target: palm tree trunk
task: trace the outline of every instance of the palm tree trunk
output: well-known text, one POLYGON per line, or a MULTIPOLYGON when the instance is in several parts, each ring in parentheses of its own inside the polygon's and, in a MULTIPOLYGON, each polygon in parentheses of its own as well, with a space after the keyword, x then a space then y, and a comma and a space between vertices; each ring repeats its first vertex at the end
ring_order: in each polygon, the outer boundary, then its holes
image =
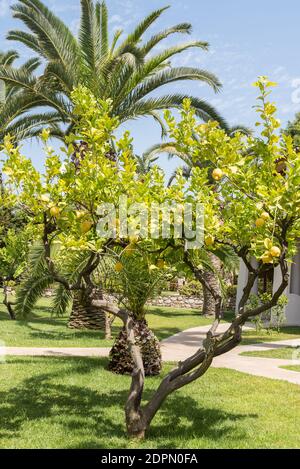
MULTIPOLYGON (((160 373, 162 366, 162 361, 159 341, 153 332, 149 328, 145 319, 139 320, 135 319, 133 327, 137 345, 141 346, 141 350, 144 366, 146 376, 154 376, 160 373)), ((134 367, 132 357, 128 349, 127 334, 124 326, 116 339, 114 344, 110 352, 110 358, 108 368, 111 371, 118 374, 131 374, 134 367)))
MULTIPOLYGON (((214 298, 210 292, 209 289, 203 286, 203 309, 202 313, 206 316, 215 316, 217 312, 216 309, 217 306, 214 298)), ((214 291, 219 295, 221 294, 220 282, 219 281, 218 276, 214 271, 207 270, 205 273, 205 279, 209 286, 214 291)), ((211 263, 215 270, 220 274, 221 268, 221 260, 212 253, 208 253, 211 263)))
POLYGON ((101 330, 105 331, 105 338, 111 338, 111 322, 108 314, 96 307, 92 306, 92 301, 96 299, 103 299, 103 295, 101 291, 95 289, 91 292, 87 292, 79 291, 74 294, 73 305, 68 324, 68 328, 78 329, 101 330))

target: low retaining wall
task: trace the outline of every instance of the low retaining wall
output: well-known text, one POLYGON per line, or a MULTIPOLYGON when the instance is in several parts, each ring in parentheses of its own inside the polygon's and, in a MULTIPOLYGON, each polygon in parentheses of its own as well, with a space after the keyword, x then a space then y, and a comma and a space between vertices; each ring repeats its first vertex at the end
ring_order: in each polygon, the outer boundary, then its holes
MULTIPOLYGON (((202 309, 203 303, 203 299, 197 296, 188 296, 177 294, 179 295, 160 296, 153 298, 146 303, 150 306, 164 307, 183 308, 202 309)), ((225 307, 226 309, 231 310, 235 308, 235 298, 231 298, 226 302, 225 307)), ((43 296, 50 298, 54 293, 53 289, 50 288, 45 291, 43 296)), ((116 301, 116 299, 112 297, 104 294, 104 298, 109 301, 110 300, 116 301)), ((8 287, 8 291, 12 294, 15 294, 14 288, 8 287)))
POLYGON ((163 307, 186 308, 190 308, 201 309, 203 304, 203 300, 196 296, 189 296, 191 297, 180 295, 173 295, 171 296, 159 296, 148 301, 147 304, 153 306, 163 307))

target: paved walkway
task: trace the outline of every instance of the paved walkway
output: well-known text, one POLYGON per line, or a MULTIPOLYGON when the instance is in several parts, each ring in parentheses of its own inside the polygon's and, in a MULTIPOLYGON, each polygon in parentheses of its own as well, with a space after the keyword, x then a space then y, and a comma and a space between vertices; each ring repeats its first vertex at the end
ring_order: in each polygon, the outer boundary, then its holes
MULTIPOLYGON (((295 364, 300 365, 300 351, 298 356, 293 357, 289 360, 241 356, 240 353, 248 351, 262 351, 289 346, 300 347, 300 339, 291 339, 293 340, 278 341, 252 345, 242 345, 227 353, 214 359, 212 366, 219 368, 225 368, 232 369, 254 375, 275 379, 279 379, 300 385, 300 372, 296 372, 280 368, 280 367, 295 364)), ((163 361, 168 362, 183 360, 194 353, 200 346, 210 326, 203 326, 186 330, 166 339, 161 342, 163 361)), ((0 347, 0 357, 7 355, 30 356, 75 356, 79 357, 90 356, 106 357, 109 353, 110 348, 43 348, 21 347, 0 347)), ((218 331, 223 332, 229 325, 222 323, 219 327, 218 331)))
MULTIPOLYGON (((293 357, 289 360, 285 359, 279 359, 252 357, 239 355, 243 352, 258 351, 262 351, 291 346, 296 347, 300 346, 300 339, 292 339, 290 340, 279 341, 250 345, 241 345, 229 352, 221 356, 215 358, 212 367, 233 369, 237 371, 244 372, 253 375, 276 379, 285 380, 300 385, 300 372, 283 369, 279 367, 290 365, 300 365, 300 351, 298 356, 293 357)), ((186 330, 166 339, 161 343, 163 359, 165 361, 176 361, 183 360, 189 356, 196 352, 210 327, 209 325, 202 327, 198 327, 186 330)), ((217 331, 222 332, 228 328, 228 324, 221 323, 217 331)), ((244 331, 251 328, 244 327, 244 331)))

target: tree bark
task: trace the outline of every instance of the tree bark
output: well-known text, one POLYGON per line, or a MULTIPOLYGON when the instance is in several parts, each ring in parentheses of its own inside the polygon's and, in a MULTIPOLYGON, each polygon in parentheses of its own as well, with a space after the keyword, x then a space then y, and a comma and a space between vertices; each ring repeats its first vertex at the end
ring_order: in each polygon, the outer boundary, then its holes
MULTIPOLYGON (((203 309, 202 311, 203 315, 207 316, 216 317, 216 303, 215 299, 207 287, 203 284, 203 309)), ((205 270, 204 275, 206 282, 209 286, 211 290, 215 292, 219 296, 221 296, 221 292, 220 283, 218 277, 216 273, 210 270, 205 270)), ((220 274, 221 266, 221 260, 212 253, 208 253, 209 258, 212 265, 215 270, 220 274)))
POLYGON ((4 296, 3 303, 6 307, 7 309, 11 320, 16 320, 16 316, 14 311, 12 303, 9 301, 8 296, 7 286, 5 285, 3 286, 3 290, 4 296))
MULTIPOLYGON (((154 376, 160 373, 162 366, 161 352, 159 342, 154 333, 149 328, 145 319, 140 320, 132 319, 132 326, 134 331, 136 343, 141 348, 144 370, 146 376, 154 376)), ((134 369, 134 364, 128 345, 128 333, 126 327, 124 326, 117 337, 113 346, 110 352, 110 358, 108 368, 111 371, 118 374, 131 374, 134 369)))
POLYGON ((103 295, 101 290, 93 289, 92 292, 79 290, 74 292, 73 305, 68 324, 68 328, 78 329, 101 330, 105 331, 105 338, 111 339, 111 322, 108 313, 100 310, 92 304, 93 300, 103 300, 103 295))
POLYGON ((135 439, 144 439, 146 431, 148 427, 144 417, 144 413, 141 407, 141 403, 144 386, 145 374, 144 362, 142 354, 142 349, 138 342, 139 327, 137 327, 137 322, 131 316, 127 315, 124 323, 124 327, 126 334, 127 344, 132 363, 132 375, 131 385, 125 408, 125 417, 127 432, 128 436, 135 439))

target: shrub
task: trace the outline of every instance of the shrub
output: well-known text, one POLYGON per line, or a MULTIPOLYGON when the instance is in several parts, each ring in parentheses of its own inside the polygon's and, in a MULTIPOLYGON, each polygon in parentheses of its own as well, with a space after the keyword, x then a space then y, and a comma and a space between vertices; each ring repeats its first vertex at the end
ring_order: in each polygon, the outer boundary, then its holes
POLYGON ((202 287, 199 281, 193 280, 191 280, 179 289, 179 293, 184 296, 195 296, 202 297, 203 294, 202 287))

